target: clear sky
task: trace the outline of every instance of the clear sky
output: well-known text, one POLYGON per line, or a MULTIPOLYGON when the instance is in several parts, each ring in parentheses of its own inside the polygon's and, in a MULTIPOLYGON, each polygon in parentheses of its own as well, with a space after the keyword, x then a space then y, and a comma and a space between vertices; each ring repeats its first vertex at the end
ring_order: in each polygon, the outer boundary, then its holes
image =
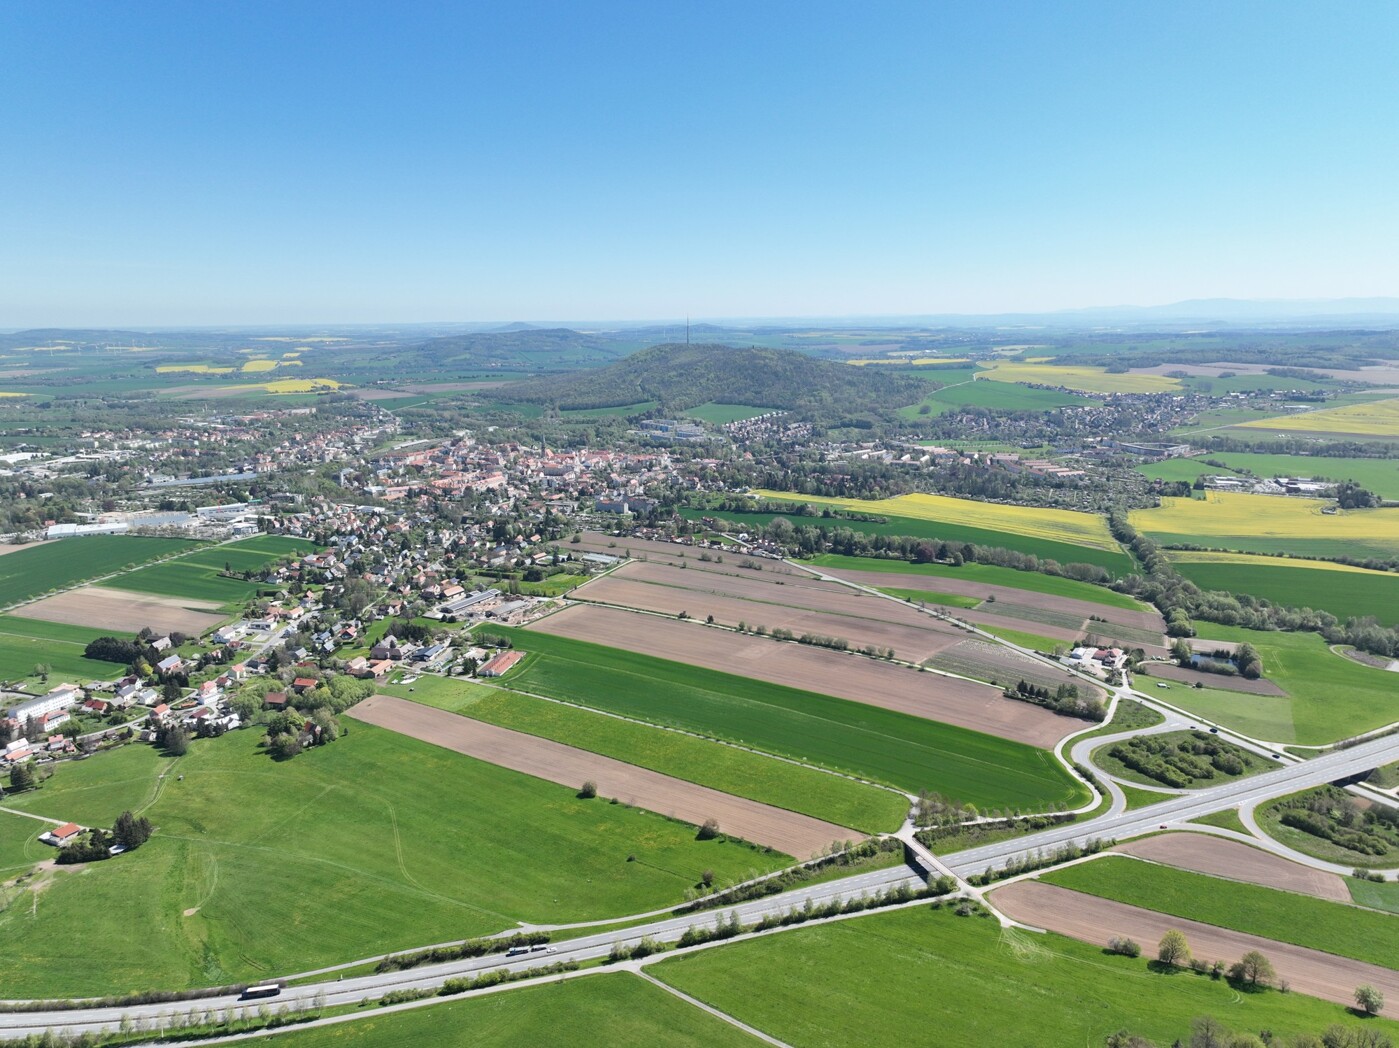
POLYGON ((852 3, 696 0, 457 3, 9 1, 0 6, 0 326, 339 322, 895 314, 1035 310, 1206 297, 1294 298, 1399 294, 1399 3, 1225 0, 852 3))

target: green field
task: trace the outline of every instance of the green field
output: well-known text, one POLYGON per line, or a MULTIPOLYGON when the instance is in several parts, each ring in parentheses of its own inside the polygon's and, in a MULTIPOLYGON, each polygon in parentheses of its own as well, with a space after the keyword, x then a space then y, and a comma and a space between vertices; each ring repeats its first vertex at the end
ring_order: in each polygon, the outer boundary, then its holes
POLYGON ((1139 466, 1138 471, 1149 477, 1176 480, 1181 479, 1193 481, 1198 474, 1223 474, 1246 471, 1260 478, 1284 476, 1336 481, 1352 480, 1386 499, 1399 499, 1399 459, 1318 456, 1260 453, 1211 452, 1192 459, 1175 459, 1139 466), (1231 469, 1223 470, 1203 463, 1204 457, 1224 463, 1231 469))
POLYGON ((0 556, 0 606, 6 606, 54 591, 69 588, 83 581, 144 563, 154 559, 204 545, 192 540, 120 535, 97 535, 64 539, 32 546, 0 556))
POLYGON ((108 825, 122 809, 144 810, 158 831, 139 851, 83 869, 58 872, 41 894, 12 898, 0 914, 0 931, 8 945, 0 959, 0 973, 10 997, 83 995, 253 980, 509 928, 517 922, 568 922, 616 917, 675 904, 708 868, 720 882, 782 866, 785 859, 729 840, 696 841, 694 828, 621 805, 577 799, 573 791, 342 717, 350 732, 335 743, 275 764, 258 749, 261 732, 246 730, 195 742, 161 783, 157 776, 172 763, 141 744, 65 766, 41 790, 7 798, 8 805, 57 818, 108 825))
POLYGON ((352 1022, 313 1030, 292 1031, 277 1037, 272 1044, 289 1048, 400 1048, 405 1045, 471 1045, 475 1048, 514 1048, 525 1045, 565 1044, 576 1046, 646 1045, 650 1048, 757 1048, 762 1042, 726 1022, 708 1014, 629 973, 615 972, 543 986, 521 987, 504 992, 392 1014, 370 1013, 352 1022))
POLYGON ((538 654, 505 682, 509 686, 656 723, 717 737, 885 783, 912 793, 927 789, 979 806, 1055 809, 1078 806, 1087 796, 1046 751, 961 728, 828 696, 546 634, 496 628, 492 632, 509 634, 518 648, 538 654))
POLYGON ((1343 620, 1350 617, 1372 616, 1386 625, 1399 624, 1399 574, 1386 572, 1337 571, 1324 566, 1312 568, 1296 566, 1296 562, 1274 565, 1259 562, 1231 563, 1226 561, 1194 562, 1179 561, 1174 564, 1177 571, 1203 589, 1247 594, 1286 606, 1326 611, 1343 620))
MULTIPOLYGON (((908 814, 908 800, 896 794, 837 776, 677 732, 642 725, 513 692, 467 685, 471 690, 462 695, 454 711, 496 725, 547 738, 716 789, 868 832, 893 832, 908 814)), ((402 687, 385 686, 386 692, 403 693, 402 687)))
POLYGON ((37 662, 50 665, 49 687, 62 682, 85 683, 89 681, 110 679, 124 671, 126 665, 85 658, 83 652, 89 642, 104 635, 103 631, 83 627, 22 618, 10 615, 0 615, 0 679, 15 681, 30 677, 37 662))
POLYGON ((996 566, 971 563, 955 566, 944 564, 916 564, 898 560, 825 554, 812 558, 808 563, 817 568, 882 572, 926 576, 930 578, 954 578, 972 582, 1016 588, 1038 593, 1072 598, 1126 610, 1152 610, 1148 606, 1128 596, 1103 587, 1060 577, 996 566))
POLYGON ((949 607, 967 609, 974 608, 983 602, 980 598, 922 590, 879 587, 880 592, 914 603, 930 603, 949 607))
POLYGON ((774 408, 735 404, 723 404, 710 402, 681 412, 684 416, 714 425, 723 425, 756 417, 771 412, 774 408))
POLYGON ((1286 697, 1258 696, 1210 689, 1172 688, 1169 693, 1170 702, 1198 715, 1257 738, 1288 744, 1319 745, 1356 735, 1399 719, 1399 688, 1394 675, 1333 653, 1319 635, 1307 633, 1265 632, 1196 621, 1197 634, 1203 638, 1252 643, 1262 658, 1265 677, 1287 692, 1286 697))
MULTIPOLYGON (((925 1048, 990 1045, 1032 1048, 1099 1048, 1107 1036, 1124 1027, 1164 1045, 1189 1037, 1191 1019, 1204 1014, 1219 1016, 1234 1031, 1270 1028, 1281 1037, 1319 1032, 1333 1022, 1357 1023, 1343 1007, 1294 993, 1237 993, 1227 982, 1187 972, 1160 974, 1150 970, 1146 958, 1126 959, 1061 936, 1000 929, 994 920, 956 917, 950 908, 919 907, 791 931, 667 960, 650 969, 656 977, 789 1044, 844 1048, 899 1044, 925 1048)), ((1399 1024, 1373 1019, 1365 1027, 1395 1035, 1399 1024)))
POLYGON ((1348 877, 1347 882, 1352 898, 1357 904, 1399 915, 1399 882, 1389 881, 1381 883, 1352 877, 1348 877))
POLYGON ((1399 957, 1399 917, 1376 913, 1348 905, 1276 889, 1222 879, 1123 856, 1110 855, 1040 875, 1042 881, 1080 892, 1175 916, 1388 967, 1399 957))
POLYGON ((1003 627, 994 623, 979 623, 977 627, 1011 643, 1032 650, 1052 653, 1056 647, 1067 647, 1066 643, 1045 636, 1019 630, 1003 627))
POLYGON ((313 552, 315 548, 309 541, 277 536, 257 536, 200 550, 193 553, 130 572, 106 581, 102 585, 127 590, 213 602, 227 606, 241 603, 257 593, 259 583, 223 576, 224 571, 257 571, 283 557, 313 552))
POLYGON ((772 513, 748 513, 682 508, 678 511, 688 519, 697 520, 706 516, 726 520, 753 528, 769 524, 780 515, 796 526, 816 527, 825 530, 845 529, 875 535, 912 536, 956 543, 1011 549, 1061 563, 1086 563, 1100 566, 1114 575, 1129 574, 1133 567, 1126 554, 1040 538, 956 524, 887 515, 885 523, 830 517, 787 515, 772 513))
MULTIPOLYGON (((558 413, 565 418, 598 418, 611 417, 624 418, 642 414, 659 406, 659 402, 653 401, 645 401, 632 404, 600 408, 573 408, 563 409, 558 413)), ((515 410, 513 404, 510 409, 515 410)), ((531 405, 520 405, 526 407, 531 405)))
MULTIPOLYGON (((1235 471, 1207 465, 1196 458, 1172 458, 1159 461, 1143 463, 1135 467, 1135 471, 1150 479, 1171 482, 1180 482, 1193 483, 1201 475, 1212 475, 1228 476, 1233 475, 1235 471)), ((1209 458, 1218 460, 1219 456, 1211 454, 1209 458)))

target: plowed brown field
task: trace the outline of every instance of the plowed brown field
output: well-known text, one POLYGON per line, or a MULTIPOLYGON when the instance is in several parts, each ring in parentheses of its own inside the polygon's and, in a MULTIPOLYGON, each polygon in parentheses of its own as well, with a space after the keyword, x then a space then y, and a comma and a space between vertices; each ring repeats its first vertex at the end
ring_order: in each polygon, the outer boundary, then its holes
POLYGON ((695 623, 599 606, 577 605, 533 623, 528 629, 559 635, 834 696, 961 726, 1048 749, 1082 724, 1025 703, 1004 698, 1000 689, 812 646, 780 642, 695 623))
POLYGON ((1164 864, 1202 873, 1315 896, 1319 898, 1348 903, 1353 900, 1343 879, 1335 874, 1311 868, 1243 843, 1206 834, 1190 832, 1162 834, 1129 842, 1118 846, 1113 850, 1164 864))
POLYGON ((84 586, 24 606, 23 613, 26 618, 111 630, 115 634, 134 634, 148 626, 159 634, 178 631, 195 636, 227 619, 229 615, 219 612, 219 603, 176 597, 165 597, 98 586, 84 586))
POLYGON ((1232 963, 1250 950, 1259 950, 1271 961, 1280 979, 1287 980, 1292 990, 1346 1005, 1353 1005, 1356 986, 1371 984, 1392 1000, 1399 991, 1399 971, 1362 962, 1089 896, 1029 879, 1001 887, 990 893, 990 901, 1012 919, 1105 947, 1113 936, 1126 936, 1144 944, 1155 944, 1170 928, 1183 932, 1195 957, 1232 963))
POLYGON ((596 783, 599 795, 697 825, 713 817, 723 832, 804 860, 822 851, 834 841, 859 840, 865 836, 859 831, 724 793, 580 749, 389 696, 375 695, 348 710, 351 717, 500 766, 576 789, 588 781, 596 783))

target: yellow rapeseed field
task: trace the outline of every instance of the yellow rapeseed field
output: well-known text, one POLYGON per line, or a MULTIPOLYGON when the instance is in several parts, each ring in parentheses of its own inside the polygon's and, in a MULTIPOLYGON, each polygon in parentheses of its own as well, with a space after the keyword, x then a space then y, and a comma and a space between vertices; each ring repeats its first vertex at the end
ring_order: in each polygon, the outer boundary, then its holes
POLYGON ((278 367, 302 366, 302 362, 298 360, 290 360, 252 359, 243 364, 241 370, 246 373, 253 372, 264 372, 274 370, 278 367))
POLYGON ((1331 500, 1212 491, 1206 491, 1204 500, 1166 497, 1159 508, 1133 510, 1128 519, 1138 530, 1165 540, 1212 546, 1215 538, 1240 537, 1280 540, 1362 540, 1368 544, 1399 545, 1399 510, 1381 509, 1338 511, 1331 500))
POLYGON ((958 524, 1030 537, 1113 551, 1120 548, 1109 532, 1104 518, 1094 514, 1065 510, 994 504, 931 494, 909 494, 881 500, 868 500, 798 495, 776 491, 756 490, 758 497, 790 500, 852 511, 958 524))
POLYGON ((1264 429, 1279 432, 1312 432, 1399 437, 1399 397, 1367 403, 1353 404, 1298 413, 1284 417, 1252 420, 1238 424, 1237 428, 1264 429))
POLYGON ((1393 574, 1330 561, 1306 559, 1301 557, 1269 556, 1245 553, 1214 551, 1191 551, 1182 550, 1169 552, 1170 559, 1175 563, 1228 564, 1243 564, 1273 567, 1305 568, 1370 575, 1382 575, 1393 578, 1393 574))
POLYGON ((155 369, 157 373, 174 373, 187 372, 205 374, 224 374, 231 373, 234 369, 230 367, 221 367, 204 364, 180 364, 178 365, 157 365, 155 369))
POLYGON ((1095 393, 1159 393, 1178 389, 1182 386, 1178 379, 1165 376, 1121 373, 1110 373, 1099 367, 1004 361, 997 361, 986 364, 986 370, 977 378, 1008 382, 1058 386, 1077 391, 1095 393))
POLYGON ((0 398, 12 398, 29 396, 31 394, 19 392, 0 391, 0 398))
POLYGON ((317 391, 338 389, 342 386, 338 381, 327 378, 317 378, 313 379, 281 379, 268 382, 260 385, 270 393, 280 394, 319 392, 317 391))

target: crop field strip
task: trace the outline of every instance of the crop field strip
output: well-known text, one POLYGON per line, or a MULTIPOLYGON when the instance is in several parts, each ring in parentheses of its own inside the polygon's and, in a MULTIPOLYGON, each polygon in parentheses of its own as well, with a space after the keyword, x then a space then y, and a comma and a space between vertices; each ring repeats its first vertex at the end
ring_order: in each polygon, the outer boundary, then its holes
POLYGON ((712 817, 717 820, 722 832, 803 860, 821 852, 833 842, 861 838, 859 831, 735 796, 541 737, 466 718, 387 695, 376 695, 355 706, 349 713, 357 719, 503 767, 578 790, 588 781, 596 782, 599 795, 699 826, 712 817))
POLYGON ((639 618, 635 613, 597 606, 575 606, 536 622, 529 630, 582 640, 727 673, 737 673, 757 679, 961 727, 1034 746, 1051 747, 1072 729, 1059 718, 1002 698, 999 690, 855 655, 656 617, 639 618))
POLYGON ((161 633, 181 631, 193 636, 226 621, 228 617, 219 603, 188 598, 161 596, 148 593, 132 592, 108 586, 90 585, 67 591, 20 608, 26 618, 103 629, 105 633, 132 634, 147 626, 161 633))
POLYGON ((1041 626, 1051 626, 1078 634, 1083 631, 1085 619, 1077 615, 1049 608, 1039 607, 1026 603, 1013 603, 996 600, 984 602, 978 606, 980 610, 993 615, 1006 617, 1041 626))
POLYGON ((1273 939, 1224 928, 1086 894, 1037 880, 1024 880, 991 891, 990 902, 1012 919, 1105 947, 1112 937, 1125 936, 1145 944, 1155 943, 1170 929, 1180 930, 1185 936, 1194 955, 1209 959, 1234 960, 1251 950, 1259 950, 1274 964, 1280 978, 1288 980, 1291 990, 1346 1005, 1353 1004, 1355 987, 1371 983, 1387 994, 1399 992, 1399 972, 1384 965, 1364 962, 1273 939))
POLYGON ((256 594, 259 583, 223 576, 225 569, 254 573, 284 556, 313 551, 314 547, 310 542, 266 536, 257 537, 207 548, 154 565, 129 572, 99 584, 107 587, 210 602, 225 606, 243 601, 256 594))
POLYGON ((424 687, 415 687, 411 696, 403 686, 384 686, 386 691, 481 721, 563 743, 738 796, 868 832, 889 832, 897 829, 907 815, 908 801, 897 793, 740 747, 515 691, 466 685, 450 680, 451 691, 445 700, 424 697, 424 687))
MULTIPOLYGON (((1320 1030, 1334 1022, 1357 1023, 1343 1008, 1298 993, 1239 994, 1225 982, 1185 972, 1174 978, 1149 972, 1146 960, 1104 955, 1100 949, 1056 934, 1042 935, 1000 928, 995 921, 959 918, 948 908, 918 907, 800 929, 667 959, 649 969, 654 976, 789 1044, 857 1048, 873 1044, 897 1044, 920 1048, 944 1048, 948 1045, 1032 1045, 1038 1048, 1076 1048, 1102 1044, 1109 1034, 1126 1027, 1163 1045, 1189 1033, 1191 1020, 1202 1014, 1225 1015, 1231 1029, 1273 1029, 1280 1038, 1320 1030), (937 1002, 955 1002, 955 1006, 930 1007, 929 988, 935 986, 937 1002), (764 993, 752 992, 760 978, 764 993)), ((1365 1025, 1394 1037, 1399 1026, 1382 1018, 1365 1025)))
POLYGON ((1344 879, 1338 875, 1306 866, 1240 842, 1202 833, 1167 833, 1138 839, 1115 847, 1113 851, 1199 873, 1313 896, 1317 898, 1344 903, 1351 901, 1351 895, 1344 879))
POLYGON ((1325 512, 1333 503, 1327 500, 1213 491, 1206 491, 1204 499, 1164 497, 1159 508, 1134 510, 1128 515, 1133 526, 1162 544, 1181 544, 1262 553, 1284 553, 1299 557, 1394 555, 1399 552, 1399 509, 1372 509, 1325 512))
POLYGON ((933 657, 928 664, 934 668, 990 682, 1000 687, 1012 686, 1020 680, 1054 689, 1060 684, 1073 683, 1079 688, 1080 694, 1106 702, 1109 694, 1101 686, 1073 677, 1066 671, 1057 671, 1041 662, 984 639, 969 638, 933 657))
POLYGON ((1039 880, 1085 894, 1328 953, 1376 965, 1392 966, 1399 957, 1399 916, 1373 912, 1341 902, 1319 899, 1308 895, 1229 880, 1120 855, 1106 855, 1088 862, 1041 874, 1039 880))
POLYGON ((156 778, 172 764, 150 746, 127 746, 92 761, 64 764, 42 790, 6 797, 8 806, 88 825, 109 825, 122 809, 142 810, 158 829, 151 841, 119 862, 96 864, 77 875, 59 870, 35 897, 0 912, 0 931, 10 945, 0 961, 8 995, 42 997, 188 987, 250 980, 532 923, 598 920, 675 905, 708 868, 723 882, 779 868, 786 860, 729 840, 695 841, 695 829, 640 810, 577 798, 568 789, 344 717, 349 732, 333 745, 313 749, 277 766, 275 788, 268 788, 270 761, 251 730, 196 742, 176 766, 183 780, 156 778), (131 913, 143 913, 142 934, 132 934, 131 913))
POLYGON ((1365 403, 1356 403, 1291 414, 1285 416, 1239 423, 1235 428, 1254 430, 1268 430, 1274 432, 1366 437, 1399 438, 1399 397, 1365 403))
POLYGON ((203 544, 191 540, 155 538, 140 536, 99 536, 77 537, 27 546, 0 557, 0 606, 11 605, 43 594, 179 552, 198 548, 203 544))
MULTIPOLYGON (((534 628, 509 634, 519 648, 536 653, 504 682, 507 686, 723 739, 880 782, 912 793, 926 788, 981 806, 1014 806, 1038 810, 1077 806, 1087 797, 1046 751, 967 729, 823 694, 546 633, 534 628)), ((1026 712, 1053 716, 1026 706, 1026 712)))
POLYGON ((1169 554, 1177 571, 1203 588, 1247 594, 1290 607, 1306 607, 1329 612, 1339 618, 1373 616, 1385 625, 1399 624, 1399 573, 1366 570, 1345 565, 1280 557, 1263 557, 1244 554, 1213 554, 1182 551, 1169 554))
POLYGON ((1149 667, 1150 678, 1194 686, 1197 682, 1206 688, 1222 691, 1264 696, 1285 697, 1287 693, 1273 681, 1264 678, 1250 679, 1237 675, 1219 674, 1176 665, 1172 663, 1152 663, 1149 667))
POLYGON ((1181 381, 1170 376, 1109 372, 1102 367, 1048 363, 1024 363, 1017 361, 997 361, 983 371, 981 380, 1053 386, 1090 393, 1160 393, 1181 389, 1181 381))
POLYGON ((28 677, 36 663, 44 663, 50 667, 51 680, 78 683, 112 678, 125 669, 125 665, 85 658, 84 651, 88 643, 102 635, 102 631, 59 623, 29 619, 13 615, 0 615, 0 679, 13 680, 28 677))

